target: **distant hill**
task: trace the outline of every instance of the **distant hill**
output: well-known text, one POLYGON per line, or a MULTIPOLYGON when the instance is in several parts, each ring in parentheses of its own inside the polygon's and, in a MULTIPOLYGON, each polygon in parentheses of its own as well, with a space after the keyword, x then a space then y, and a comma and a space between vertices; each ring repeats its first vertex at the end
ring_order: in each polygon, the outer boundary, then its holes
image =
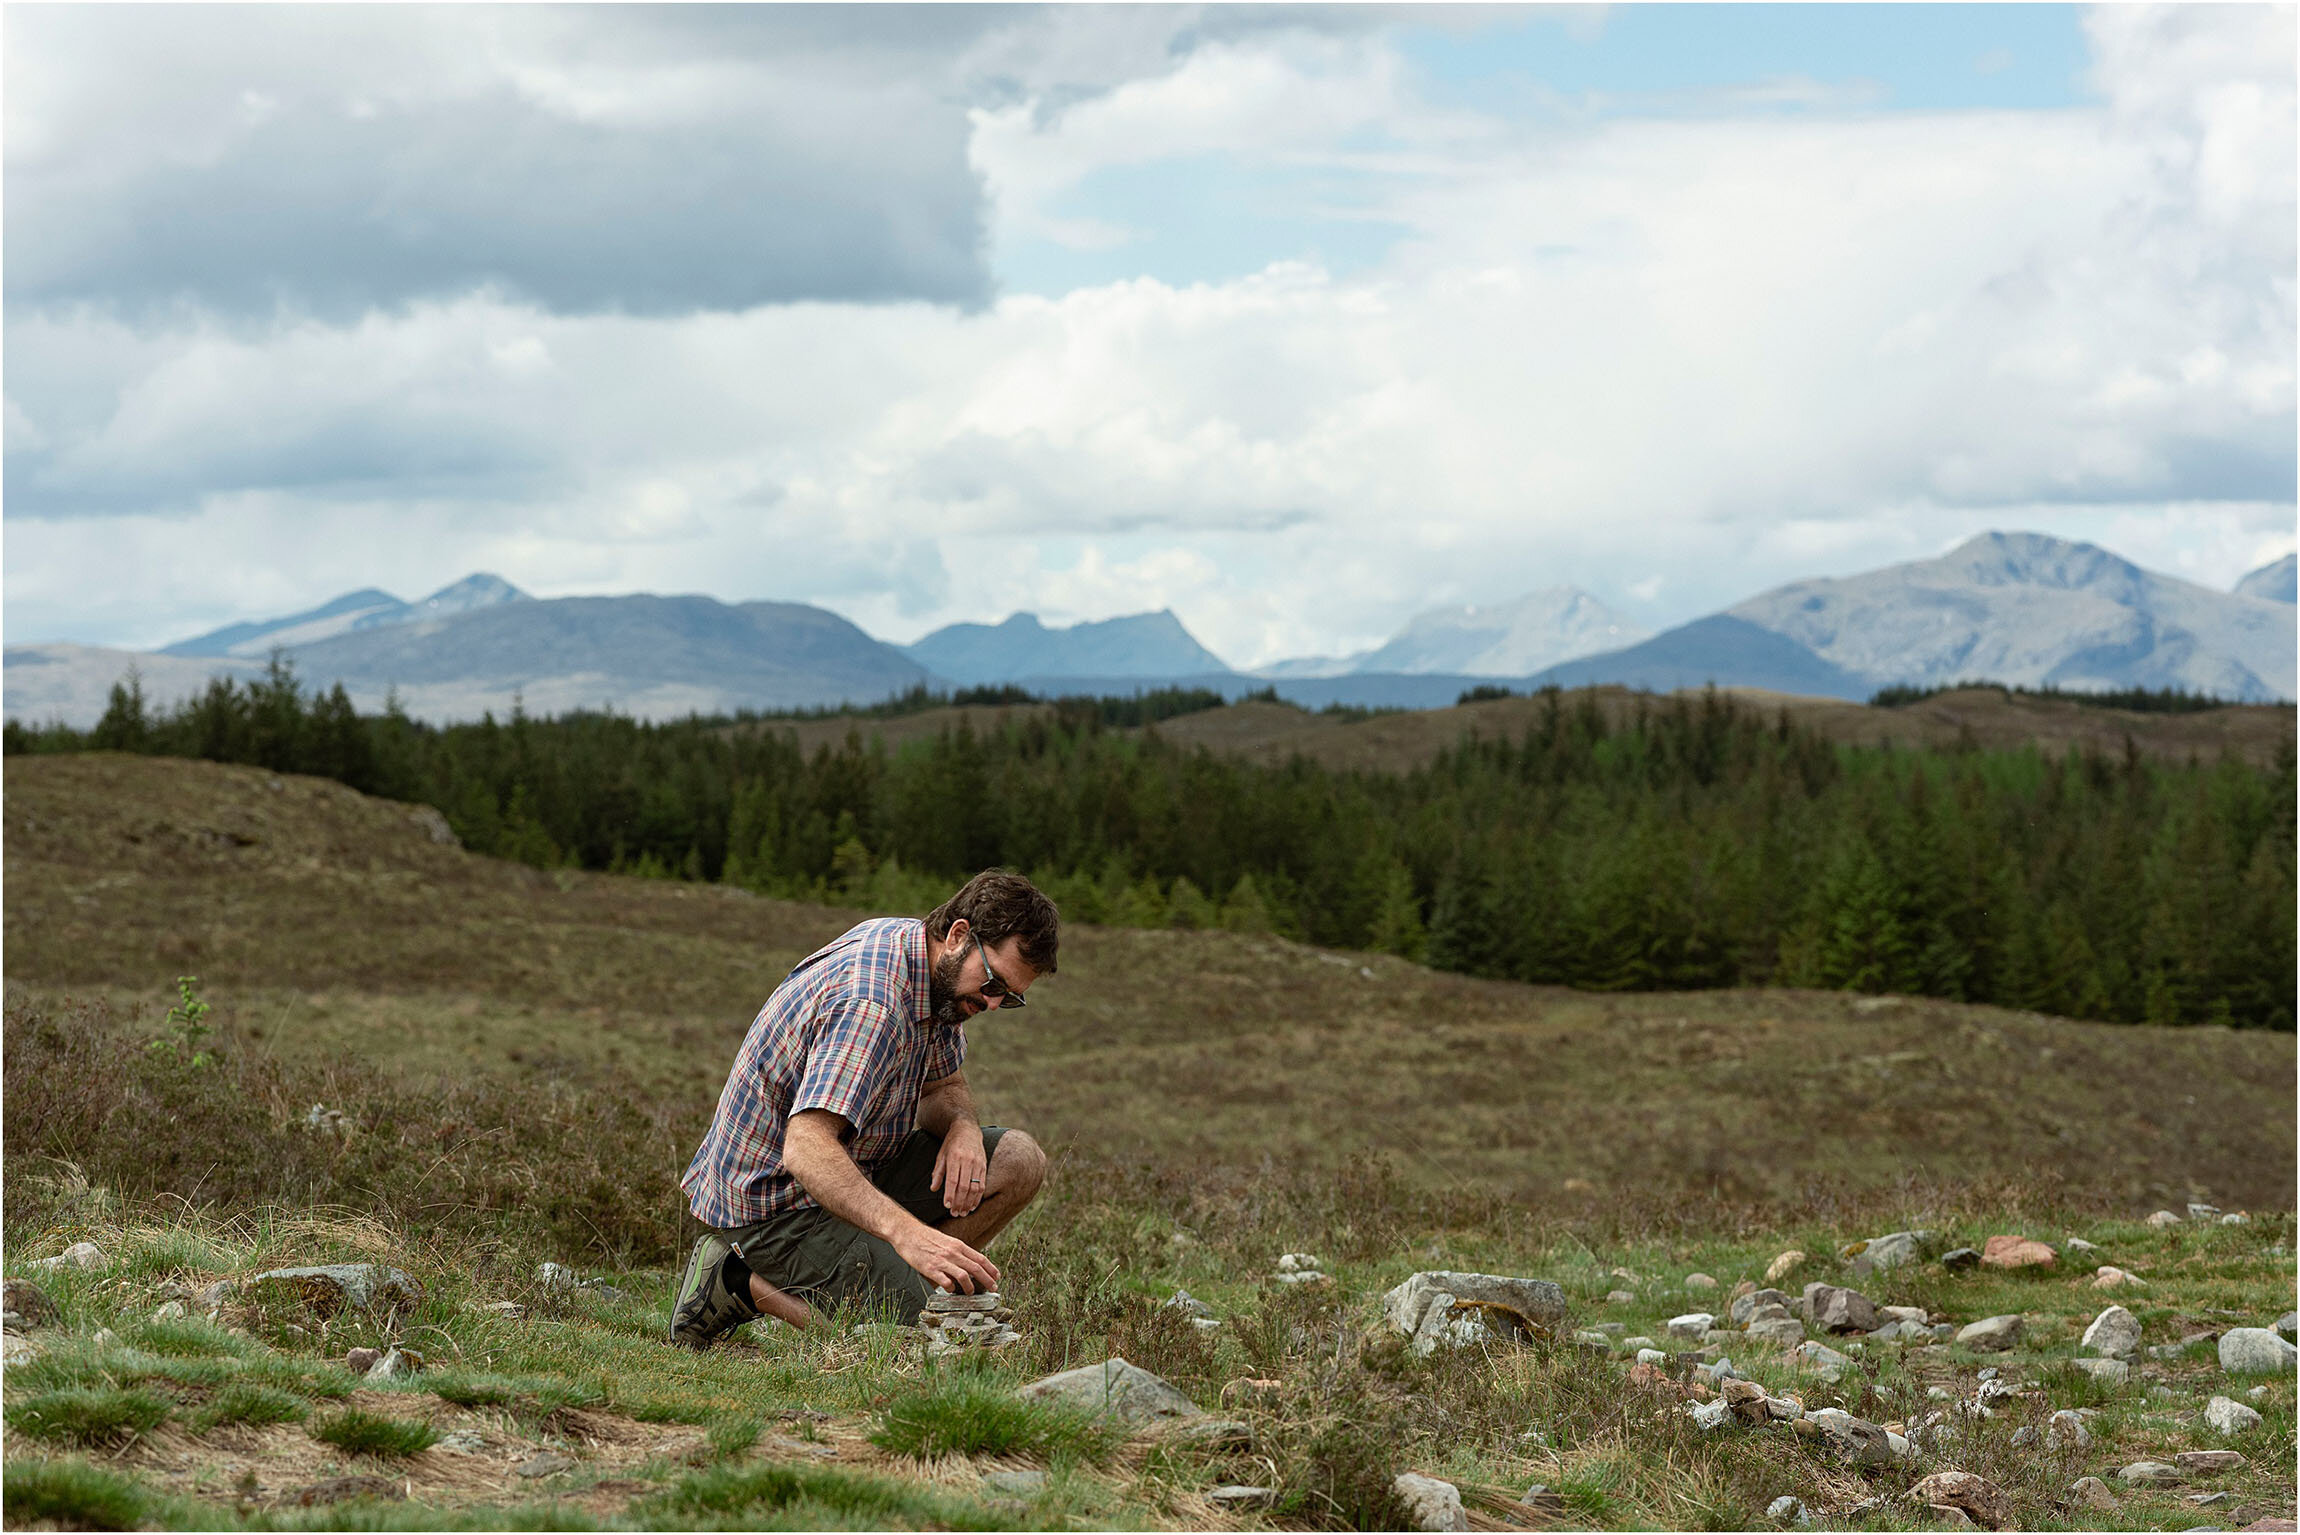
POLYGON ((1650 632, 1617 614, 1588 593, 1569 585, 1536 592, 1506 604, 1436 608, 1417 614, 1390 642, 1353 660, 1347 669, 1353 673, 1443 673, 1477 677, 1524 677, 1583 656, 1617 650, 1645 639, 1650 632))
MULTIPOLYGON (((1938 685, 1969 679, 2086 690, 2176 687, 2249 702, 2289 699, 2297 694, 2295 626, 2289 607, 2253 596, 2223 593, 2143 569, 2093 545, 2026 533, 1988 533, 1942 556, 1845 578, 1798 581, 1729 608, 1728 615, 1785 637, 1864 683, 1938 685)), ((1630 680, 1610 674, 1588 680, 1630 680)))
POLYGON ((1089 676, 1134 679, 1230 672, 1227 663, 1200 644, 1169 609, 1049 629, 1033 614, 1019 612, 996 626, 963 622, 937 630, 903 650, 913 661, 938 676, 962 685, 1019 683, 1034 679, 1089 676))
POLYGON ((1805 696, 1864 700, 1875 691, 1870 685, 1793 640, 1741 618, 1715 614, 1661 634, 1638 645, 1548 668, 1527 681, 1529 686, 1581 687, 1609 683, 1654 692, 1667 692, 1710 685, 1744 687, 1805 696))
POLYGON ((2251 571, 2239 580, 2233 589, 2235 595, 2287 604, 2300 603, 2300 592, 2296 587, 2296 557, 2290 553, 2280 559, 2251 571))
POLYGON ((276 620, 232 625, 162 648, 161 655, 261 659, 274 647, 296 647, 360 630, 453 615, 503 603, 528 600, 528 595, 492 574, 479 573, 463 578, 413 605, 377 588, 366 588, 339 597, 319 607, 276 620))

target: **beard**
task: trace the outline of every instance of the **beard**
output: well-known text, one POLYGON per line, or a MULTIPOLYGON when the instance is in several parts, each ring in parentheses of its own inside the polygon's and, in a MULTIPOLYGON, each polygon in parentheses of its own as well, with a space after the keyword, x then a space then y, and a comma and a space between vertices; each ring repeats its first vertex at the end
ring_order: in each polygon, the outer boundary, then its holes
POLYGON ((968 1018, 967 997, 962 997, 956 988, 964 956, 954 953, 931 966, 929 990, 930 1017, 933 1022, 946 1026, 963 1024, 968 1018))

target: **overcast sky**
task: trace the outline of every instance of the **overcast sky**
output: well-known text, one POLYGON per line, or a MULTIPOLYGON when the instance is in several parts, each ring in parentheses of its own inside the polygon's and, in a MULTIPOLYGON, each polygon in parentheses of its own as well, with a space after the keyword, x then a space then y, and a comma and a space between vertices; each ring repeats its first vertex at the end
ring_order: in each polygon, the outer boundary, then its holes
POLYGON ((1647 625, 1682 622, 1784 581, 1931 555, 1984 528, 2059 532, 2216 587, 2295 545, 2295 132, 2293 7, 1723 6, 1546 9, 16 6, 5 11, 5 637, 146 647, 374 585, 411 599, 478 569, 545 596, 646 591, 818 602, 890 640, 1027 609, 1059 623, 1169 606, 1234 665, 1371 646, 1420 609, 1576 583, 1647 625))

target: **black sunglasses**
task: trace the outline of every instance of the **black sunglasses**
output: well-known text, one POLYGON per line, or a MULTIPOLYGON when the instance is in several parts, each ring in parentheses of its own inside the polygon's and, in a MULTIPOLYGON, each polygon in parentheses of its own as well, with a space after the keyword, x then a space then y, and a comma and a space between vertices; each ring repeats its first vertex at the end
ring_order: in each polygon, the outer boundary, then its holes
POLYGON ((1007 1009, 1018 1009, 1027 1005, 1024 996, 995 975, 987 956, 987 951, 977 933, 970 933, 976 944, 986 978, 979 991, 986 998, 1003 999, 994 1005, 1007 1009))

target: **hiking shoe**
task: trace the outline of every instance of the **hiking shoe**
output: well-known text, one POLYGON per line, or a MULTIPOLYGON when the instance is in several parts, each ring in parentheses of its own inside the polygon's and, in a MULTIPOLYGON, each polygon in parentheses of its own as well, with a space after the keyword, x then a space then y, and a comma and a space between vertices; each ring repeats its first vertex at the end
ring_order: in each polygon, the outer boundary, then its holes
POLYGON ((697 1240, 685 1272, 669 1326, 669 1341, 696 1350, 706 1349, 720 1337, 761 1315, 744 1293, 738 1293, 726 1280, 727 1261, 735 1250, 716 1232, 706 1232, 697 1240))

